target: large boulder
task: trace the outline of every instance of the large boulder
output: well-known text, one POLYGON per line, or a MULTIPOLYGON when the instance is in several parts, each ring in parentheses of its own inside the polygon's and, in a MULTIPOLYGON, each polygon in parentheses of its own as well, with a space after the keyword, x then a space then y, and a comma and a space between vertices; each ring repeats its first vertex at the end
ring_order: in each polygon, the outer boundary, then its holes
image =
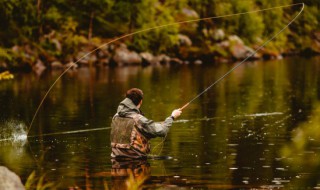
POLYGON ((161 54, 159 55, 154 58, 154 62, 157 64, 161 64, 164 65, 169 64, 171 58, 168 56, 164 54, 161 54))
POLYGON ((143 52, 141 53, 140 54, 140 55, 142 59, 142 65, 144 65, 144 66, 152 64, 156 64, 155 62, 155 58, 151 53, 147 52, 143 52))
POLYGON ((92 50, 90 49, 85 49, 77 53, 76 59, 80 65, 84 65, 88 66, 90 64, 94 63, 98 60, 96 54, 93 52, 91 53, 92 50))
POLYGON ((37 74, 38 75, 40 76, 46 68, 46 67, 43 62, 39 59, 38 59, 36 63, 32 68, 37 74))
POLYGON ((0 166, 0 190, 23 190, 25 189, 22 183, 20 178, 14 173, 7 168, 3 166, 0 166))
POLYGON ((116 49, 114 54, 112 58, 112 60, 114 63, 114 64, 122 66, 123 65, 141 65, 142 61, 142 59, 138 53, 133 51, 128 50, 125 46, 120 46, 120 47, 116 49))
MULTIPOLYGON (((238 60, 247 58, 249 56, 254 53, 254 50, 251 48, 245 45, 243 41, 238 36, 234 35, 230 36, 229 37, 229 42, 230 46, 229 49, 231 54, 233 58, 238 59, 238 60)), ((258 58, 260 57, 256 54, 251 57, 252 58, 258 58)))
POLYGON ((184 14, 185 17, 190 18, 199 18, 199 17, 198 13, 194 10, 189 8, 184 8, 180 11, 184 14))
POLYGON ((191 46, 192 45, 192 41, 191 40, 187 35, 179 34, 178 35, 178 39, 179 45, 184 46, 191 46))

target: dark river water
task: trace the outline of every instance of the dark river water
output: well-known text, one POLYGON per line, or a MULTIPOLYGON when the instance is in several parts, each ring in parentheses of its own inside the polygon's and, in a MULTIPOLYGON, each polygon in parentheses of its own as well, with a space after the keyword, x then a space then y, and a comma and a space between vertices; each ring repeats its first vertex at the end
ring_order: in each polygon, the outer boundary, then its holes
POLYGON ((59 81, 45 100, 31 128, 26 141, 22 128, 28 128, 36 109, 47 90, 62 71, 52 71, 39 76, 35 74, 15 74, 15 79, 10 81, 0 81, 0 122, 1 130, 0 153, 0 164, 7 167, 21 177, 24 184, 34 171, 35 177, 27 182, 35 187, 38 183, 61 189, 124 189, 128 186, 132 189, 307 189, 320 189, 320 58, 291 58, 282 60, 262 62, 249 62, 245 63, 187 107, 173 125, 163 144, 161 138, 152 140, 153 150, 151 154, 161 156, 139 163, 123 164, 123 169, 113 170, 110 158, 110 121, 127 89, 134 87, 142 88, 145 95, 142 109, 147 117, 160 122, 171 114, 172 109, 181 107, 234 66, 234 64, 223 64, 208 66, 178 66, 98 68, 82 68, 68 73, 59 81))

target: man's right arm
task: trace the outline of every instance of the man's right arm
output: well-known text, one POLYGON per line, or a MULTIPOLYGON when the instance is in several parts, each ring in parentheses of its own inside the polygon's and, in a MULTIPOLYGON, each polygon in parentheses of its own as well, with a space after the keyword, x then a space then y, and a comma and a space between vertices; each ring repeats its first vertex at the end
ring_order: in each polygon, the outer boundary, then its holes
POLYGON ((163 137, 168 133, 169 129, 172 125, 174 119, 180 116, 181 112, 181 110, 177 109, 172 112, 171 116, 166 118, 165 121, 161 122, 161 123, 150 120, 145 117, 141 115, 138 115, 138 117, 136 121, 138 122, 138 126, 142 126, 139 129, 140 132, 145 136, 148 138, 163 137))

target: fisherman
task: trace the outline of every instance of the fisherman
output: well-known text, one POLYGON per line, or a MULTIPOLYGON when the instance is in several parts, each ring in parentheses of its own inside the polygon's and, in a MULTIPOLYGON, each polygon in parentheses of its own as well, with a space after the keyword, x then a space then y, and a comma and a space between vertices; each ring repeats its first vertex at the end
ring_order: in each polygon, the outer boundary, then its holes
POLYGON ((122 101, 118 107, 117 112, 114 116, 112 120, 111 127, 111 135, 110 135, 112 151, 111 156, 114 159, 136 159, 147 158, 147 154, 150 152, 150 148, 149 139, 157 137, 164 137, 168 133, 169 129, 172 124, 174 119, 178 118, 181 114, 182 110, 178 109, 173 110, 171 116, 167 117, 163 123, 157 123, 152 120, 147 119, 143 114, 140 109, 142 104, 143 94, 142 90, 135 88, 131 88, 126 93, 126 98, 122 101))

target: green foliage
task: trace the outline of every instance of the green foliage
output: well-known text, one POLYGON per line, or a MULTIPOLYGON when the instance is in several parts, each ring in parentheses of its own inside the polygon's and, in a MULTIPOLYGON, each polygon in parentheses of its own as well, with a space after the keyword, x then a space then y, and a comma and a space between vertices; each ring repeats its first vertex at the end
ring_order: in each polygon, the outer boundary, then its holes
POLYGON ((82 35, 80 35, 76 33, 78 25, 79 24, 70 17, 69 17, 64 21, 61 31, 62 29, 62 33, 58 33, 60 34, 55 38, 62 43, 62 51, 63 53, 61 58, 64 59, 69 58, 67 57, 71 56, 76 53, 81 49, 81 45, 88 43, 88 40, 82 35))
MULTIPOLYGON (((2 0, 0 4, 0 46, 4 49, 9 49, 15 45, 33 44, 36 50, 59 59, 64 59, 79 51, 83 44, 92 42, 92 38, 100 39, 113 38, 134 32, 143 30, 184 20, 195 19, 182 14, 185 9, 193 11, 202 18, 207 17, 219 16, 256 10, 296 3, 301 3, 297 0, 248 0, 244 1, 230 0, 185 0, 177 1, 141 0, 125 0, 121 1, 111 0, 92 0, 76 1, 58 0, 54 1, 34 0, 2 0), (57 48, 51 40, 58 40, 63 48, 57 48), (55 32, 54 38, 48 36, 55 32)), ((301 7, 295 5, 294 7, 280 8, 257 13, 207 20, 181 25, 172 25, 144 32, 127 38, 123 40, 130 48, 139 51, 147 51, 156 53, 169 52, 176 53, 179 32, 187 35, 193 40, 193 45, 202 48, 207 48, 203 51, 218 50, 215 46, 217 42, 213 37, 214 31, 221 29, 228 35, 238 35, 247 45, 257 45, 269 38, 281 29, 297 14, 301 7)), ((301 50, 311 47, 314 42, 311 37, 313 33, 320 30, 320 24, 319 1, 311 0, 305 0, 306 7, 302 15, 285 31, 267 46, 272 50, 280 52, 294 49, 301 50)), ((0 51, 0 59, 12 59, 6 51, 0 51)))
POLYGON ((0 75, 0 81, 3 80, 7 80, 14 79, 14 75, 9 72, 10 71, 4 71, 6 72, 1 72, 0 75))
POLYGON ((12 55, 10 55, 9 50, 5 48, 0 47, 0 60, 6 60, 11 61, 12 59, 12 55))
MULTIPOLYGON (((261 37, 264 29, 263 19, 260 13, 253 13, 251 14, 247 14, 239 16, 235 16, 234 23, 229 25, 229 28, 230 32, 239 36, 245 41, 251 43, 256 41, 258 37, 261 37)), ((240 13, 252 11, 257 9, 253 1, 230 1, 232 2, 232 6, 234 10, 234 13, 240 13)))
POLYGON ((25 186, 26 190, 34 190, 32 189, 38 190, 55 189, 56 189, 54 183, 49 182, 45 182, 45 175, 40 176, 42 177, 37 177, 35 171, 33 171, 29 176, 25 184, 25 186))
MULTIPOLYGON (((137 35, 133 36, 132 44, 137 50, 142 51, 152 50, 158 53, 163 52, 167 49, 173 47, 177 43, 178 25, 172 25, 169 27, 164 27, 148 32, 141 33, 137 35)), ((138 12, 137 18, 135 22, 138 28, 145 29, 168 24, 175 22, 173 17, 170 13, 170 8, 164 4, 156 3, 158 2, 154 0, 145 1, 141 2, 142 9, 138 12)))

